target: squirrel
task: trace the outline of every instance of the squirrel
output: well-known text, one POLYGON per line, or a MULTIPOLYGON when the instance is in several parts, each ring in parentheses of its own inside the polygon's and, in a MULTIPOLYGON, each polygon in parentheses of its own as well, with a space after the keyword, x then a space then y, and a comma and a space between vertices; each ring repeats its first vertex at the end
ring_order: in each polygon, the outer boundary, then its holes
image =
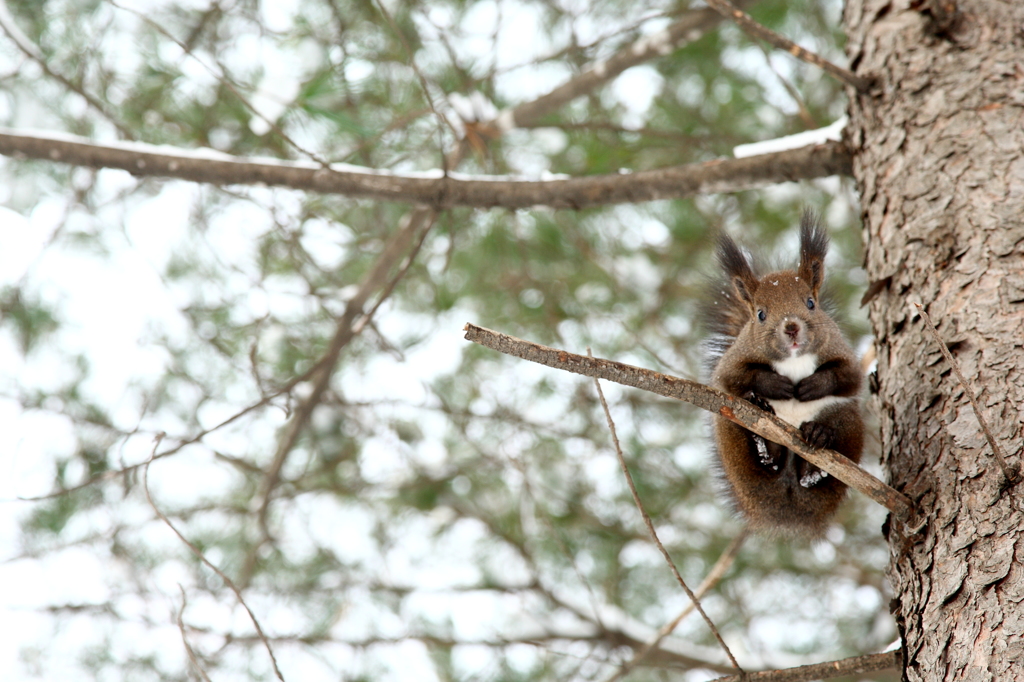
MULTIPOLYGON (((806 211, 801 220, 799 264, 795 270, 782 270, 758 276, 750 261, 731 238, 721 232, 717 244, 717 259, 723 273, 706 299, 704 315, 710 336, 704 350, 712 386, 745 400, 797 427, 810 447, 832 449, 859 463, 864 439, 859 403, 862 374, 855 353, 819 299, 829 237, 814 214, 806 211)), ((713 426, 716 455, 727 498, 753 529, 769 535, 820 537, 846 493, 846 485, 782 446, 764 439, 716 414, 713 426)))

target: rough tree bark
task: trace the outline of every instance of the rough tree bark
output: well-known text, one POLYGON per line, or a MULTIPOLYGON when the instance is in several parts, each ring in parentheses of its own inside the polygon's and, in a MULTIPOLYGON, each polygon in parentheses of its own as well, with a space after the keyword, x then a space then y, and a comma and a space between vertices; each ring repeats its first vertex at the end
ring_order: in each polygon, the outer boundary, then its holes
POLYGON ((896 596, 892 607, 904 639, 906 680, 1024 680, 1024 514, 1021 509, 1024 486, 1007 486, 964 393, 912 305, 922 303, 977 390, 983 413, 1011 463, 1021 460, 1024 399, 1024 3, 1019 0, 848 0, 844 18, 853 69, 878 78, 875 91, 851 101, 850 141, 862 200, 866 268, 877 293, 869 308, 878 351, 878 391, 873 401, 882 422, 883 463, 894 487, 910 495, 927 515, 927 525, 916 535, 894 521, 889 529, 891 556, 889 577, 896 596))

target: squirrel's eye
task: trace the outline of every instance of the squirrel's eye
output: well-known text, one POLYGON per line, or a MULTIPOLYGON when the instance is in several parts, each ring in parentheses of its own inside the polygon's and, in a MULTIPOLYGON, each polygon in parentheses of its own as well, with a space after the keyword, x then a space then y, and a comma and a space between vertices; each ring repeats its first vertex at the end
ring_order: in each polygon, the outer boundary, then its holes
POLYGON ((806 304, 809 310, 813 310, 815 307, 815 303, 813 299, 814 298, 808 298, 806 302, 806 304))
POLYGON ((767 316, 765 310, 761 309, 762 310, 758 310, 757 314, 758 320, 762 323, 766 321, 767 316))

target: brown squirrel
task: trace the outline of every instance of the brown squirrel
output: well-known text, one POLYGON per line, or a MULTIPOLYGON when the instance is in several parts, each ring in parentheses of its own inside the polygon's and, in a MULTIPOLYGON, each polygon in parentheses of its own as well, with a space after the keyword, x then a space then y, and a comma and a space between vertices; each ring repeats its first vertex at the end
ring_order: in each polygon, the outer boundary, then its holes
MULTIPOLYGON (((715 285, 705 305, 705 318, 711 335, 706 347, 712 386, 749 401, 799 428, 806 442, 813 447, 833 449, 858 463, 863 445, 863 424, 857 402, 863 376, 854 352, 819 299, 829 238, 814 215, 806 211, 801 219, 800 260, 797 270, 781 270, 758 277, 747 257, 727 235, 719 235, 716 254, 724 277, 715 285)), ((846 486, 781 445, 770 442, 719 416, 714 417, 714 437, 720 470, 729 499, 753 529, 770 534, 820 536, 845 495, 846 486)))

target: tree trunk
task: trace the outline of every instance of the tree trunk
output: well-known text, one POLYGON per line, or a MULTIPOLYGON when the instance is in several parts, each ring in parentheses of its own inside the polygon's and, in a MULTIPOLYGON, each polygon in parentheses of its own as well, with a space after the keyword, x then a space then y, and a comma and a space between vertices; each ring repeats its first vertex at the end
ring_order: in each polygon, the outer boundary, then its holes
POLYGON ((888 531, 893 610, 904 639, 905 680, 1024 680, 1024 561, 1022 486, 1008 486, 966 395, 913 304, 922 304, 975 389, 984 417, 1011 464, 1021 462, 1021 412, 1024 405, 1024 1, 1008 0, 849 0, 844 14, 851 63, 858 74, 878 77, 874 92, 851 101, 850 141, 862 200, 866 267, 869 279, 881 288, 869 307, 878 353, 878 389, 873 401, 882 425, 882 459, 893 486, 913 497, 927 523, 916 533, 894 521, 888 531))

